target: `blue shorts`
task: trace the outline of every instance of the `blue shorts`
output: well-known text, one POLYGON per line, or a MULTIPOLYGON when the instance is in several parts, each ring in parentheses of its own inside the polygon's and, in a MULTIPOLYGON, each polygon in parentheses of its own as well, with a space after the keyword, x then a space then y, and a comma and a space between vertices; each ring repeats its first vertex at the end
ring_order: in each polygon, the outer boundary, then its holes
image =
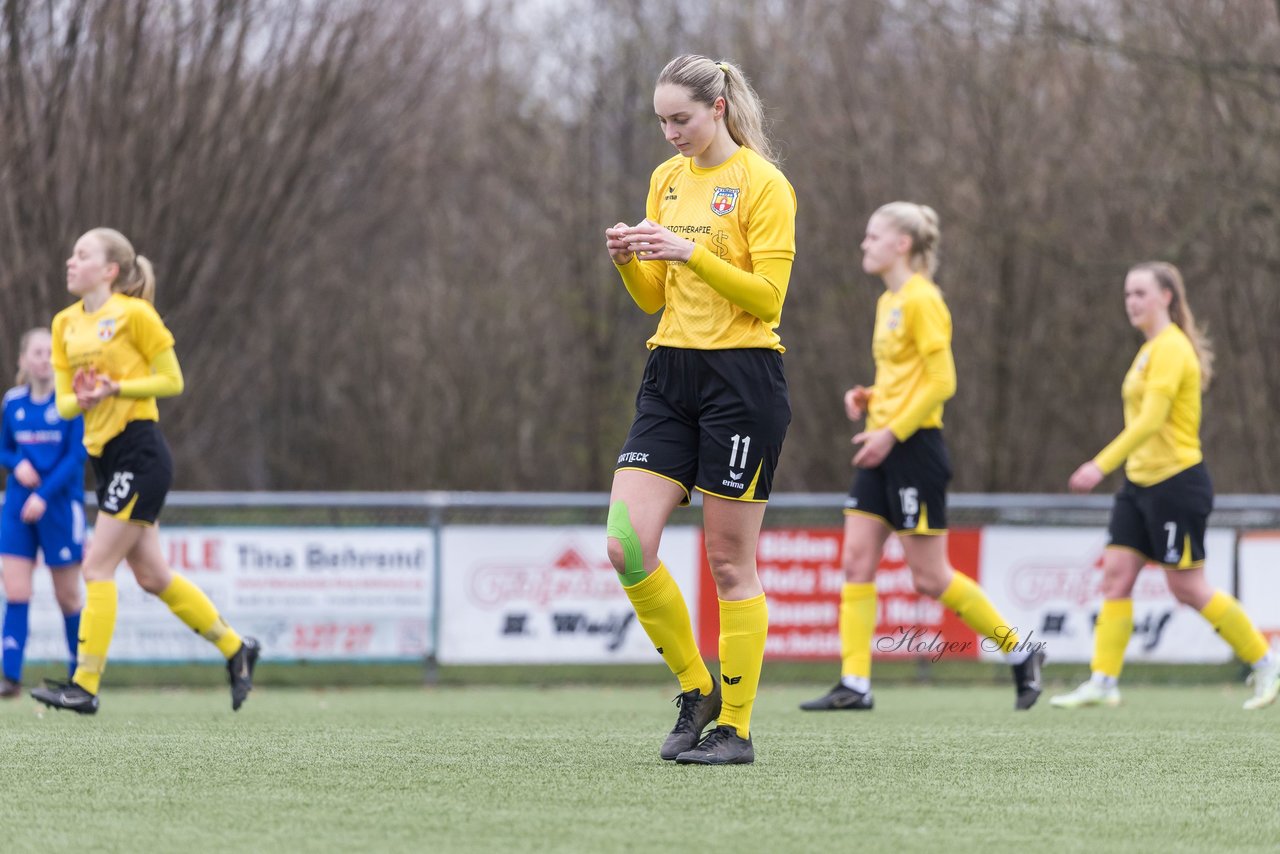
POLYGON ((80 501, 63 497, 49 502, 45 513, 36 524, 23 523, 20 514, 25 498, 15 498, 9 494, 0 513, 0 554, 35 560, 38 549, 43 552, 44 561, 51 569, 81 562, 85 532, 85 521, 83 505, 80 501))

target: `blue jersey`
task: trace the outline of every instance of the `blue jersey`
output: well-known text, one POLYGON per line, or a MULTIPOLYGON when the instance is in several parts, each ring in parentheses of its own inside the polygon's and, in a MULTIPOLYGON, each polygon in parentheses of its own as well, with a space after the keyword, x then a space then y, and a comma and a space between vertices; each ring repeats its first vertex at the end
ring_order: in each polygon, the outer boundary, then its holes
POLYGON ((20 386, 7 391, 3 400, 3 417, 0 423, 0 463, 8 472, 5 496, 5 505, 20 508, 32 491, 21 485, 12 473, 20 461, 27 460, 41 476, 41 485, 33 491, 50 504, 61 500, 84 501, 84 465, 87 454, 83 444, 84 428, 83 419, 79 416, 69 421, 62 418, 57 411, 53 392, 43 401, 33 400, 29 386, 20 386))

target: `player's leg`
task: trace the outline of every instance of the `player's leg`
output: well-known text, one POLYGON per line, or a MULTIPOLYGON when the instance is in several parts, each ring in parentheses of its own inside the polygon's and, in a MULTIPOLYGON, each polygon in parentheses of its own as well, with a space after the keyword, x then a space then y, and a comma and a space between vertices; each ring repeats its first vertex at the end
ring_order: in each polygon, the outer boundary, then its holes
POLYGON ((115 626, 118 602, 118 593, 114 577, 116 568, 144 531, 141 527, 100 512, 82 566, 85 581, 86 601, 81 617, 76 670, 69 685, 52 685, 32 690, 31 695, 47 705, 92 714, 98 709, 98 692, 115 626))
POLYGON ((904 531, 900 533, 906 560, 911 570, 915 588, 920 594, 936 599, 959 616, 965 624, 994 648, 999 648, 1011 666, 1015 690, 1015 710, 1025 710, 1034 705, 1042 689, 1040 672, 1045 657, 1037 644, 1020 642, 1017 630, 998 611, 987 595, 975 581, 952 567, 947 556, 947 533, 918 534, 904 531))
POLYGON ((683 764, 747 764, 754 761, 754 750, 750 735, 751 714, 758 689, 768 628, 768 609, 756 566, 756 550, 766 505, 762 502, 729 499, 707 494, 704 500, 704 528, 707 559, 717 591, 720 622, 719 652, 721 671, 722 708, 716 728, 694 748, 679 755, 676 760, 683 764))
POLYGON ((225 620, 205 593, 187 578, 171 571, 160 544, 157 525, 149 525, 143 529, 140 537, 126 556, 127 562, 141 588, 159 598, 185 624, 216 647, 227 660, 232 693, 233 711, 238 709, 252 688, 252 675, 259 651, 257 642, 251 638, 242 638, 225 620))
POLYGON ((25 649, 28 637, 29 613, 34 567, 34 559, 22 555, 2 554, 0 558, 2 564, 3 584, 6 603, 3 623, 2 640, 3 679, 0 683, 0 698, 12 698, 20 696, 25 649))
POLYGON ((1249 679, 1254 688, 1254 696, 1245 702, 1244 710, 1257 710, 1273 704, 1280 693, 1280 653, 1270 648, 1265 637, 1257 628, 1237 599, 1225 591, 1213 588, 1205 577, 1203 566, 1182 569, 1165 566, 1166 578, 1170 592, 1178 601, 1195 609, 1206 619, 1240 659, 1251 666, 1252 672, 1249 679))
MULTIPOLYGON (((1134 625, 1132 591, 1139 575, 1147 560, 1146 555, 1130 546, 1114 544, 1104 550, 1102 589, 1103 598, 1094 628, 1094 650, 1090 665, 1091 677, 1071 692, 1050 698, 1050 704, 1057 708, 1079 708, 1097 706, 1116 707, 1121 701, 1118 683, 1123 667, 1125 651, 1131 638, 1134 625)), ((1113 540, 1117 538, 1113 529, 1113 540)))
MULTIPOLYGON (((827 694, 801 704, 802 710, 871 710, 874 704, 870 686, 871 668, 871 647, 875 629, 877 609, 875 575, 890 529, 887 519, 864 510, 846 509, 841 554, 841 564, 844 577, 838 621, 841 646, 841 679, 827 694)), ((857 502, 864 507, 867 502, 864 497, 857 502)), ((856 480, 853 493, 857 493, 859 488, 856 480)), ((865 479, 861 471, 857 477, 865 479)))

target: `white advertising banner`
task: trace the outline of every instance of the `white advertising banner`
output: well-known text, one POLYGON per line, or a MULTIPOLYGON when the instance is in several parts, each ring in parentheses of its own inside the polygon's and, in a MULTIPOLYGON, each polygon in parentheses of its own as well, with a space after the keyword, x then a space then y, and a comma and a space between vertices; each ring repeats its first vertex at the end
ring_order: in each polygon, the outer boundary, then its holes
MULTIPOLYGON (((1101 603, 1102 559, 1107 537, 1103 529, 1035 528, 993 526, 983 529, 980 582, 1001 614, 1018 630, 1021 639, 1045 642, 1049 663, 1089 662, 1093 652, 1093 626, 1101 603)), ((1133 593, 1135 628, 1126 653, 1126 662, 1226 662, 1232 657, 1231 650, 1206 621, 1191 608, 1179 604, 1168 592, 1162 568, 1149 566, 1141 572, 1133 593)), ((1206 577, 1210 585, 1231 592, 1235 537, 1231 530, 1211 529, 1206 536, 1206 577)), ((983 658, 997 658, 996 654, 983 652, 983 658)))
POLYGON ((1238 581, 1238 596, 1246 611, 1273 645, 1280 641, 1280 531, 1246 533, 1241 536, 1239 548, 1238 581))
MULTIPOLYGON (((662 660, 640 626, 607 555, 604 525, 590 526, 450 526, 443 533, 442 623, 439 656, 441 663, 578 663, 605 662, 655 663, 662 660)), ((697 529, 673 526, 664 532, 661 552, 665 564, 682 591, 697 627, 697 529)))
MULTIPOLYGON (((161 541, 172 567, 202 588, 238 632, 258 638, 268 660, 417 660, 429 653, 432 606, 433 534, 428 530, 404 528, 172 528, 161 528, 161 541)), ((178 620, 161 601, 141 590, 124 564, 116 572, 120 603, 109 660, 165 662, 220 660, 219 652, 178 620)), ((60 660, 67 656, 62 617, 53 601, 48 569, 37 569, 27 656, 31 660, 60 660)))

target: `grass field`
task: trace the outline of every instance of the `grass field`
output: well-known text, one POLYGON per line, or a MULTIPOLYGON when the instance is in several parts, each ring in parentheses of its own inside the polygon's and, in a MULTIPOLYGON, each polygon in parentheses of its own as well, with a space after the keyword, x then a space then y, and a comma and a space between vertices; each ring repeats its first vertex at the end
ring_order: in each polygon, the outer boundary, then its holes
POLYGON ((103 692, 103 709, 95 718, 48 711, 26 699, 0 705, 0 847, 5 851, 695 851, 769 851, 1274 851, 1280 843, 1280 708, 1242 713, 1243 686, 1134 686, 1120 709, 1067 712, 1041 705, 1026 714, 1012 712, 1012 690, 988 685, 884 686, 873 713, 799 713, 795 704, 827 686, 765 686, 756 706, 754 766, 712 768, 662 763, 656 750, 675 716, 671 688, 648 685, 546 688, 528 686, 316 689, 264 686, 233 716, 224 690, 115 688, 103 692))

